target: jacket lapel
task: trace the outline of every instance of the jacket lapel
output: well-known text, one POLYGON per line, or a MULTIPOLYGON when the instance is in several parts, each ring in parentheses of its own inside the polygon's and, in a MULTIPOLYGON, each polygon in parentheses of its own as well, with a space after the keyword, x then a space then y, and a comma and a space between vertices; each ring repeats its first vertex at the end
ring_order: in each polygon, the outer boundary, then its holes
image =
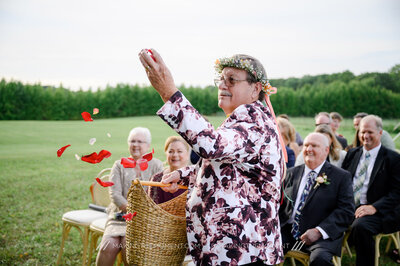
POLYGON ((368 188, 372 186, 371 185, 376 177, 378 171, 381 167, 382 164, 384 160, 384 155, 385 151, 383 146, 382 145, 377 155, 377 157, 374 164, 371 174, 368 186, 368 188))
POLYGON ((299 187, 302 177, 303 176, 305 167, 304 164, 299 167, 298 168, 293 174, 293 185, 292 190, 293 188, 291 195, 292 200, 294 201, 293 204, 294 206, 294 203, 296 200, 298 192, 299 187))
POLYGON ((361 156, 363 152, 362 145, 356 152, 352 161, 351 166, 349 170, 352 175, 352 180, 356 174, 357 168, 360 161, 361 156))

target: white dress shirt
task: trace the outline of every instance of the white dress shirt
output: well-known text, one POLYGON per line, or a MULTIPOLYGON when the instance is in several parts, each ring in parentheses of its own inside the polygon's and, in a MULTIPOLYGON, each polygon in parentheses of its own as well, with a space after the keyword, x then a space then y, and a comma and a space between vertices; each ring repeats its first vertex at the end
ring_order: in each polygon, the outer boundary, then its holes
MULTIPOLYGON (((304 172, 302 177, 300 183, 294 207, 292 214, 288 222, 291 223, 293 223, 296 211, 300 202, 301 196, 305 187, 307 182, 307 178, 306 178, 311 171, 315 171, 317 175, 319 175, 318 174, 325 163, 327 161, 324 161, 324 162, 314 169, 310 169, 306 164, 305 167, 304 172)), ((329 236, 323 229, 318 226, 315 228, 318 229, 321 233, 323 237, 323 239, 325 239, 329 238, 329 236)))
MULTIPOLYGON (((371 174, 377 157, 379 151, 381 147, 381 143, 378 146, 368 151, 370 154, 370 159, 365 180, 361 189, 360 204, 367 204, 367 193, 371 174)), ((367 150, 363 146, 363 153, 361 156, 355 173, 359 172, 362 165, 365 160, 367 150)), ((354 183, 356 179, 354 177, 353 179, 353 186, 354 188, 354 183)))

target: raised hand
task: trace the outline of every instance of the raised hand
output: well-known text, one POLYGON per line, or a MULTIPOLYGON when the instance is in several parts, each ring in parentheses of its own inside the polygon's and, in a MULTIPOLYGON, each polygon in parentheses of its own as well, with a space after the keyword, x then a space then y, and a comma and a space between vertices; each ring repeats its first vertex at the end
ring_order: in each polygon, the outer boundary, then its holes
POLYGON ((158 52, 153 49, 149 50, 150 49, 142 49, 139 54, 139 58, 146 71, 147 76, 152 85, 157 91, 161 97, 164 102, 168 101, 173 94, 177 91, 173 78, 169 70, 161 57, 158 52))

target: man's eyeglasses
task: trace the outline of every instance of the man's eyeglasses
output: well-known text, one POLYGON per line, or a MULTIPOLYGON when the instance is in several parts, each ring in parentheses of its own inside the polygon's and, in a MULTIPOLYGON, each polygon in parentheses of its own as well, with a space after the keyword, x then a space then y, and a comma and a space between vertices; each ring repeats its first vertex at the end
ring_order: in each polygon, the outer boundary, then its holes
POLYGON ((131 139, 130 144, 136 144, 136 143, 140 145, 146 143, 146 141, 136 140, 132 140, 131 139))
POLYGON ((315 124, 315 126, 324 125, 330 125, 330 123, 318 123, 320 124, 315 124))
POLYGON ((249 81, 246 79, 242 80, 238 80, 231 77, 225 78, 222 77, 214 79, 214 83, 216 87, 218 87, 224 82, 226 86, 231 87, 235 86, 238 82, 247 81, 249 81))

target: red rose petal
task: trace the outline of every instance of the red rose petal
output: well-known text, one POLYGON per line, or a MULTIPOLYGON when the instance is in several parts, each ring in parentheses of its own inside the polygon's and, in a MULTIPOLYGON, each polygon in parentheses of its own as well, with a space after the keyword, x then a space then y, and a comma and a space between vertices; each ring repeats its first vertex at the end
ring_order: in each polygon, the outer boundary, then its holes
POLYGON ((124 168, 135 168, 136 166, 136 161, 132 159, 126 158, 121 158, 121 164, 122 164, 124 168))
POLYGON ((139 164, 141 172, 142 171, 143 171, 147 169, 148 167, 148 161, 145 159, 140 159, 138 160, 137 161, 138 165, 139 164))
POLYGON ((96 181, 103 187, 109 187, 114 185, 114 183, 112 182, 103 181, 99 178, 96 178, 96 181))
POLYGON ((153 51, 152 53, 151 49, 147 49, 147 51, 151 58, 156 62, 156 60, 154 56, 153 55, 153 51))
POLYGON ((98 155, 96 152, 94 152, 88 155, 82 156, 81 159, 83 161, 94 164, 99 163, 105 158, 107 158, 111 156, 111 154, 109 151, 105 150, 101 150, 98 155))
POLYGON ((101 150, 98 155, 99 158, 101 158, 101 160, 105 158, 107 158, 111 156, 111 153, 109 151, 105 150, 101 150))
POLYGON ((152 151, 152 152, 146 154, 142 156, 142 158, 148 160, 146 161, 151 161, 153 157, 154 152, 154 148, 152 151))
POLYGON ((62 155, 66 148, 67 148, 72 145, 67 145, 62 147, 57 151, 57 156, 60 157, 62 155))
POLYGON ((128 213, 123 216, 123 218, 127 221, 133 220, 131 219, 137 215, 137 212, 133 212, 135 213, 128 213))
POLYGON ((82 112, 81 114, 83 119, 84 119, 85 122, 93 121, 93 119, 91 117, 90 113, 86 112, 82 112))

